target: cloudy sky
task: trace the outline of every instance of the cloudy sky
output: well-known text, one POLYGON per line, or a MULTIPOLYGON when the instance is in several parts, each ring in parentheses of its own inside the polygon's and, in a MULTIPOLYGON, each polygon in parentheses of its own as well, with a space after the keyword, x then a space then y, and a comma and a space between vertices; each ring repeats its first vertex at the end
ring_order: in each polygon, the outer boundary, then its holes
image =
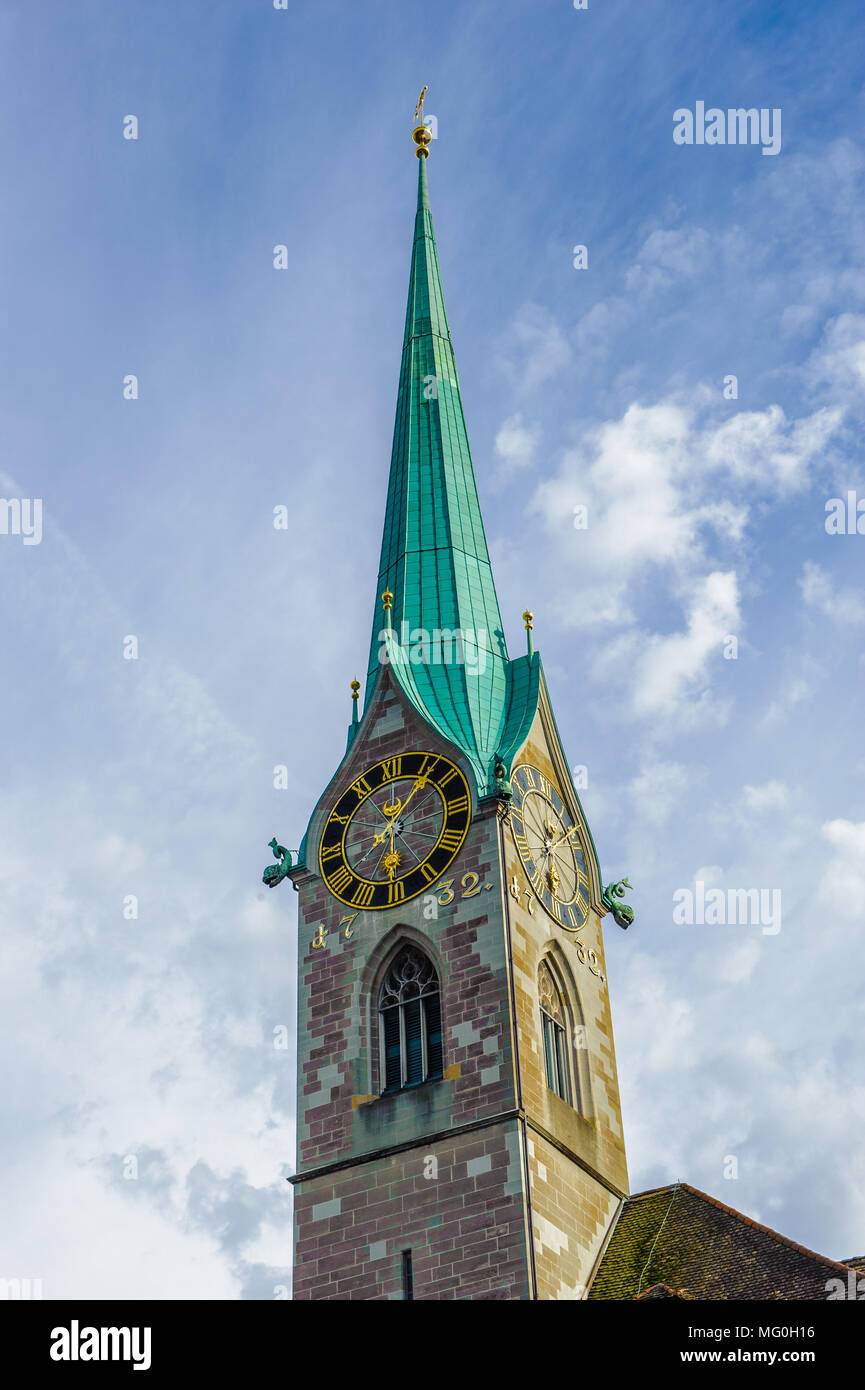
POLYGON ((865 1250, 863 939, 865 935, 865 535, 828 535, 826 502, 865 492, 862 452, 865 322, 862 13, 854 1, 714 0, 691 6, 639 0, 447 0, 421 10, 389 0, 138 0, 5 0, 0 16, 2 362, 0 497, 43 500, 42 543, 0 534, 2 638, 0 852, 3 1221, 0 1276, 42 1278, 45 1297, 269 1298, 289 1278, 294 1050, 273 1045, 293 1025, 295 894, 260 887, 271 835, 294 847, 343 750, 352 676, 363 674, 377 568, 410 253, 416 170, 408 132, 420 85, 438 124, 428 178, 482 506, 512 653, 520 651, 528 603, 570 762, 587 770, 583 798, 607 879, 630 874, 637 923, 624 934, 607 919, 607 954, 633 1191, 682 1178, 814 1249, 843 1258, 865 1250), (673 143, 674 111, 697 105, 781 110, 782 147, 673 143), (674 922, 674 894, 711 888, 780 892, 781 924, 674 922), (288 531, 272 527, 278 505, 291 513, 288 531))

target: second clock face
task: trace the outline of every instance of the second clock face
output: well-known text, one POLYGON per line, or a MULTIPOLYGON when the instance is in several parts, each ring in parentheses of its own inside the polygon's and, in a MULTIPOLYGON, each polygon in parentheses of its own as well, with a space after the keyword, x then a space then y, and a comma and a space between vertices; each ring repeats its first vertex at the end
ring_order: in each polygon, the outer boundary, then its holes
POLYGON ((587 920, 589 908, 589 882, 584 850, 579 831, 556 788, 538 769, 526 764, 516 768, 511 775, 512 795, 511 820, 515 842, 534 893, 546 910, 567 930, 581 930, 587 920))
POLYGON ((385 909, 425 892, 440 877, 462 847, 472 817, 469 787, 459 767, 447 759, 431 752, 417 751, 382 760, 366 770, 342 795, 326 819, 319 854, 320 868, 328 889, 341 903, 363 910, 385 909))

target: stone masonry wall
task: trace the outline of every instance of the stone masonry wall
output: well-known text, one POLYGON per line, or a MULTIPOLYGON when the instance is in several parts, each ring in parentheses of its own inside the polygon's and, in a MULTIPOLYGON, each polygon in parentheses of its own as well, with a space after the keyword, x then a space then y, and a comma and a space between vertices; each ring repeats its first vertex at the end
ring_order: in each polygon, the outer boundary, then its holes
POLYGON ((602 1242, 620 1202, 616 1196, 535 1132, 528 1141, 533 1233, 539 1300, 582 1300, 602 1242))
POLYGON ((417 1278, 436 1267, 436 1297, 446 1295, 469 1270, 460 1262, 471 1259, 486 1271, 460 1297, 513 1296, 515 1274, 506 1271, 497 1242, 509 1242, 524 1221, 513 1153, 492 1128, 444 1138, 448 1131, 513 1112, 515 1097, 498 828, 494 805, 474 806, 471 827, 455 862, 429 893, 381 912, 353 912, 330 895, 317 872, 318 841, 330 806, 367 765, 410 748, 425 748, 460 762, 452 747, 435 738, 408 706, 385 672, 347 761, 321 799, 309 831, 306 871, 296 877, 300 897, 298 959, 298 1174, 402 1144, 420 1145, 413 1157, 386 1155, 333 1176, 316 1176, 296 1184, 296 1297, 394 1297, 378 1259, 366 1259, 365 1247, 397 1238, 419 1240, 425 1227, 410 1209, 416 1199, 424 1222, 434 1214, 448 1227, 445 1237, 430 1228, 429 1247, 417 1248, 417 1278), (441 986, 444 1078, 384 1097, 379 1052, 378 995, 382 977, 395 951, 405 941, 416 941, 434 961, 441 986), (435 1182, 418 1176, 420 1156, 430 1153, 440 1158, 440 1176, 435 1182), (311 1213, 335 1201, 341 1206, 320 1230, 311 1213), (501 1179, 494 1217, 480 1208, 501 1179), (479 1262, 473 1223, 478 1217, 485 1258, 479 1262), (368 1205, 364 1228, 346 1213, 368 1205), (355 1283, 335 1292, 334 1269, 355 1283), (376 1233, 379 1217, 391 1235, 376 1233), (480 1164, 469 1173, 459 1165, 480 1164))
MULTIPOLYGON (((298 1174, 295 1190, 295 1299, 402 1299, 401 1251, 412 1249, 416 1298, 528 1298, 526 1192, 515 1110, 519 1094, 529 1119, 557 1143, 529 1130, 533 1241, 539 1299, 580 1299, 627 1177, 600 916, 595 908, 577 942, 534 902, 508 826, 501 830, 494 805, 473 806, 473 823, 454 863, 428 894, 381 912, 355 914, 328 893, 317 871, 318 840, 330 806, 367 765, 411 748, 429 749, 460 763, 452 747, 436 738, 405 701, 385 670, 350 756, 320 801, 310 827, 307 869, 296 878, 300 896, 298 956, 298 1174), (418 942, 436 964, 442 991, 444 1079, 382 1097, 377 992, 393 951, 406 940, 418 942), (545 1084, 536 972, 543 958, 553 961, 580 1033, 573 1058, 578 1103, 570 1107, 545 1084), (504 897, 515 879, 520 898, 508 893, 521 1085, 518 1093, 512 1047, 504 897), (333 1174, 314 1170, 351 1159, 362 1160, 333 1174), (326 928, 324 947, 312 948, 321 924, 326 928), (487 1118, 490 1127, 460 1131, 487 1118), (434 1158, 438 1175, 425 1176, 434 1158)), ((521 757, 560 782, 539 715, 521 757)))
MULTIPOLYGON (((627 1169, 600 917, 593 908, 584 929, 576 936, 560 927, 535 901, 531 912, 532 895, 509 827, 504 834, 507 881, 516 881, 520 889, 520 900, 509 899, 523 1103, 529 1117, 583 1160, 618 1193, 627 1191, 627 1169), (549 959, 569 1001, 572 1026, 579 1030, 571 1038, 576 1104, 571 1107, 547 1086, 540 1023, 538 969, 543 959, 549 959)), ((559 782, 538 717, 518 761, 532 764, 552 780, 559 782)))
POLYGON ((402 1300, 402 1250, 411 1249, 415 1300, 527 1300, 529 1291, 520 1142, 515 1120, 498 1124, 300 1183, 295 1190, 296 1245, 293 1300, 402 1300))

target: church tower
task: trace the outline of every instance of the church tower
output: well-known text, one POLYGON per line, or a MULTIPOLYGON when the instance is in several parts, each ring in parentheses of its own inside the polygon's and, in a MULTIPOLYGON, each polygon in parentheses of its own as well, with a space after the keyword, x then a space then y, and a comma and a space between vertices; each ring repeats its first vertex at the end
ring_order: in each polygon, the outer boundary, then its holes
POLYGON ((353 715, 344 756, 313 812, 296 863, 274 840, 270 886, 290 876, 299 895, 294 1299, 581 1299, 627 1189, 627 1175, 601 926, 608 911, 624 926, 633 918, 622 883, 603 888, 595 848, 571 778, 526 612, 526 651, 509 658, 482 522, 443 293, 428 194, 426 162, 430 139, 421 108, 413 138, 418 158, 418 197, 389 484, 362 717, 359 682, 353 682, 353 715))

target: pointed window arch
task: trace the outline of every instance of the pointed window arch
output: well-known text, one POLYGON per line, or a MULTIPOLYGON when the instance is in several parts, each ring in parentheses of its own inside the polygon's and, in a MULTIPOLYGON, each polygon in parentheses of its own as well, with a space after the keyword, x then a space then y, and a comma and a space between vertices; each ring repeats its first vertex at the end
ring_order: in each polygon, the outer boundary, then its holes
POLYGON ((405 945, 398 951, 384 977, 379 994, 379 1006, 383 1095, 418 1085, 426 1081, 441 1078, 443 1061, 440 994, 439 979, 434 966, 424 952, 414 945, 405 945))
POLYGON ((567 1005, 548 965, 545 960, 540 966, 538 974, 538 983, 547 1086, 563 1100, 572 1105, 572 1071, 569 1038, 570 1032, 567 1005))

